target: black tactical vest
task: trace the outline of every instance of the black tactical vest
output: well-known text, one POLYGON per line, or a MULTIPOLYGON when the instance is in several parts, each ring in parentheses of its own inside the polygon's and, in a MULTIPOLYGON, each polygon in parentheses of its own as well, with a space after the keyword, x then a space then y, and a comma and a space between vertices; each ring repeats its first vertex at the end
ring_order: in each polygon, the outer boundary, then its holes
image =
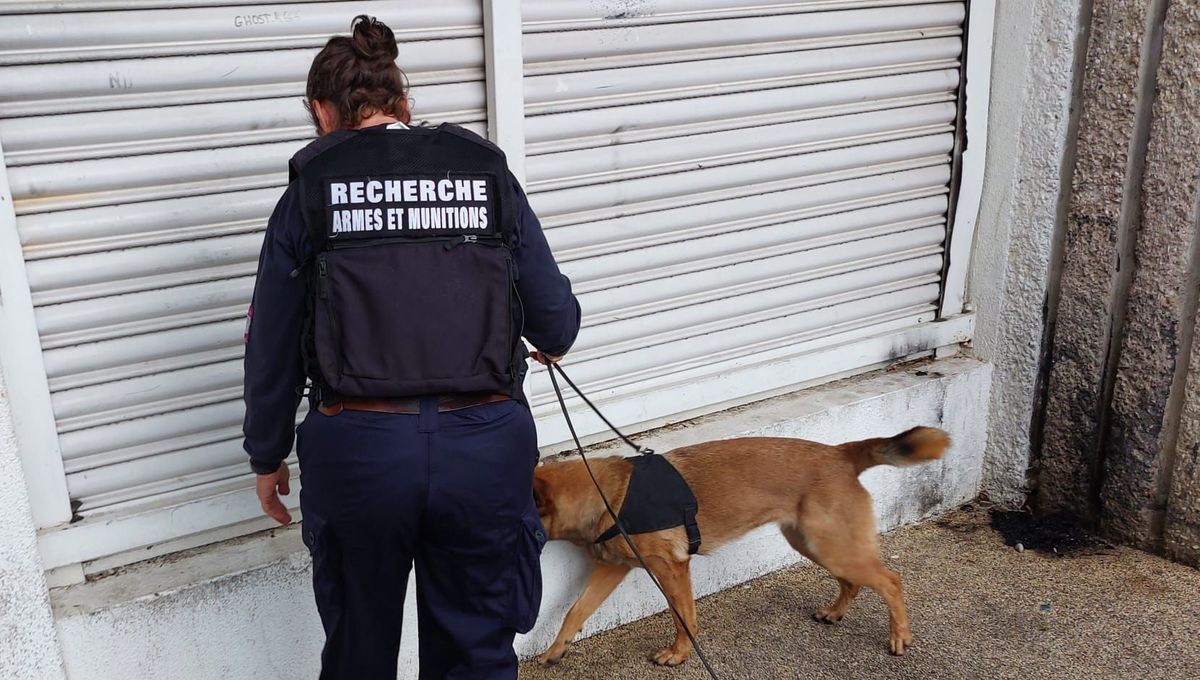
POLYGON ((327 402, 341 398, 384 398, 472 392, 503 392, 519 398, 525 351, 521 341, 522 317, 515 286, 517 275, 512 254, 515 208, 504 155, 495 146, 454 125, 432 128, 390 129, 383 127, 333 133, 320 138, 296 154, 291 163, 313 251, 308 270, 311 303, 304 341, 306 370, 320 400, 327 402))

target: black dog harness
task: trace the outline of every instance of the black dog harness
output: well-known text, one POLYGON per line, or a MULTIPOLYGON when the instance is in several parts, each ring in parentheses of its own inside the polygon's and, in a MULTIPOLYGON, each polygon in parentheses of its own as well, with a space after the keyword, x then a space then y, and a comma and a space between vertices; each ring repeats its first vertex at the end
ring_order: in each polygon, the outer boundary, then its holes
MULTIPOLYGON (((627 459, 633 466, 626 493, 618 514, 619 519, 629 534, 649 533, 681 526, 685 528, 688 540, 688 554, 697 554, 701 545, 701 537, 696 518, 698 503, 690 487, 680 473, 664 456, 656 454, 644 454, 627 459)), ((621 535, 616 523, 600 535, 594 543, 599 544, 621 535)))

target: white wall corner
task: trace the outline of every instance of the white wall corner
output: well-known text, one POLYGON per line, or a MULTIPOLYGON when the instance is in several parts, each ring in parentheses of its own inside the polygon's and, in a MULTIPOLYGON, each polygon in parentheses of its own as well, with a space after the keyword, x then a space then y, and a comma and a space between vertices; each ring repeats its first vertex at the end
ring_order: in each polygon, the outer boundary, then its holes
POLYGON ((969 298, 977 311, 973 354, 994 363, 987 453, 984 463, 983 491, 992 499, 1007 504, 1023 503, 1031 451, 1031 431, 1043 351, 1044 310, 1053 281, 1055 242, 1071 132, 1071 111, 1083 0, 1007 0, 997 3, 990 102, 990 119, 984 185, 968 283, 969 298))
POLYGON ((9 680, 50 680, 65 679, 62 659, 36 540, 36 536, 11 417, 8 394, 0 373, 0 677, 9 680))

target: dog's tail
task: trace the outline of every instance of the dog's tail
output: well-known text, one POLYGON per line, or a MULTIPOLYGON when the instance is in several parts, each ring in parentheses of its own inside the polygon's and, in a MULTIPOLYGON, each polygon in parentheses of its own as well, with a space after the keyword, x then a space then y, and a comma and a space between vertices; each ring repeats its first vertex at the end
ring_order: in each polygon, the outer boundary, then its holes
POLYGON ((900 467, 905 467, 939 459, 951 445, 951 439, 946 432, 937 428, 918 426, 889 438, 878 438, 846 443, 839 447, 855 464, 859 473, 869 468, 879 465, 890 465, 900 467))

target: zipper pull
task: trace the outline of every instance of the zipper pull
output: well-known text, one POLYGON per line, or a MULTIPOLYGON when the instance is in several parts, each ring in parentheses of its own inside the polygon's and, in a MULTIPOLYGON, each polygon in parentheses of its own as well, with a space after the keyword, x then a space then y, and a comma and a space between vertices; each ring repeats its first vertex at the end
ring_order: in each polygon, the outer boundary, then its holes
POLYGON ((324 255, 317 257, 319 281, 319 293, 321 298, 328 298, 328 278, 327 263, 324 255))
POLYGON ((457 239, 453 239, 446 243, 445 249, 450 250, 464 243, 478 243, 478 235, 467 234, 469 235, 464 235, 457 239))

